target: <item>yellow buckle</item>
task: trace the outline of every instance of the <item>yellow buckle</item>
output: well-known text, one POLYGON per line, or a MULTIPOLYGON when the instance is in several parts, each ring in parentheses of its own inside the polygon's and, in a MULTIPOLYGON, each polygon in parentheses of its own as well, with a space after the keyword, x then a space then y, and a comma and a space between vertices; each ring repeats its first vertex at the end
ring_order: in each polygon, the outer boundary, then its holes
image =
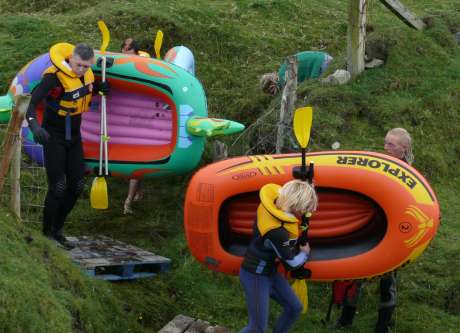
MULTIPOLYGON (((59 110, 58 113, 58 115, 63 116, 67 116, 68 112, 61 110, 59 110)), ((81 112, 76 111, 75 112, 71 112, 70 115, 71 116, 73 116, 80 113, 81 112)))

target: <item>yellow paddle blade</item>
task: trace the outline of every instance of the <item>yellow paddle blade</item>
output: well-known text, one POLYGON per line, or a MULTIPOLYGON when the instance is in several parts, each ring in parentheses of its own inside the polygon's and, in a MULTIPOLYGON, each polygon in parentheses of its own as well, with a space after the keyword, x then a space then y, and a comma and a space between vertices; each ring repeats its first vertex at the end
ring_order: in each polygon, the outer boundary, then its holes
POLYGON ((110 39, 110 34, 108 29, 104 21, 100 20, 99 22, 98 20, 98 26, 102 34, 102 43, 100 49, 101 53, 105 53, 106 50, 108 46, 110 39))
POLYGON ((156 36, 154 43, 154 48, 156 56, 157 59, 161 59, 160 51, 162 46, 163 38, 163 32, 160 30, 158 30, 156 36))
POLYGON ((295 279, 291 286, 294 292, 299 299, 303 307, 302 313, 304 314, 307 313, 308 309, 308 292, 306 280, 302 279, 295 279))
POLYGON ((297 140, 301 148, 306 148, 308 144, 310 136, 310 132, 312 123, 312 119, 313 107, 304 107, 296 110, 294 116, 294 133, 297 140))
POLYGON ((91 206, 95 209, 107 209, 108 207, 108 196, 107 185, 105 177, 96 177, 93 181, 90 193, 90 200, 91 206))

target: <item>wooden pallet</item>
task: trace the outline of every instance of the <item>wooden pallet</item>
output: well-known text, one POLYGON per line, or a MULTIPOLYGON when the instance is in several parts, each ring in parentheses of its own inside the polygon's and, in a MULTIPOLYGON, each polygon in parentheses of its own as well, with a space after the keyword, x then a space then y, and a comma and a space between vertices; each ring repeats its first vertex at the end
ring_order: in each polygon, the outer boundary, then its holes
POLYGON ((73 261, 77 263, 91 276, 99 279, 108 280, 127 280, 151 277, 156 275, 161 272, 169 270, 170 266, 171 260, 128 244, 103 236, 92 238, 85 236, 79 237, 67 237, 67 242, 75 247, 68 252, 73 261))
POLYGON ((224 327, 220 326, 212 326, 209 322, 198 319, 196 319, 183 315, 177 315, 176 317, 161 329, 158 333, 230 333, 230 330, 224 327))

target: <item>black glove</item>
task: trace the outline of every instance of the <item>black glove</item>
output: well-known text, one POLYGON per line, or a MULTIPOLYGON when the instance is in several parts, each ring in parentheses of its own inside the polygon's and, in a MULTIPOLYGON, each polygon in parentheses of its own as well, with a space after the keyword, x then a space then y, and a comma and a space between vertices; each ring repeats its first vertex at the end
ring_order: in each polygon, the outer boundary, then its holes
POLYGON ((308 269, 306 269, 302 266, 300 266, 300 267, 292 271, 291 272, 291 277, 295 279, 307 279, 311 277, 311 271, 308 269))
POLYGON ((106 81, 99 83, 99 94, 106 96, 107 95, 110 93, 110 86, 108 82, 106 81))
POLYGON ((48 142, 50 136, 48 132, 38 124, 37 120, 34 118, 29 118, 28 121, 29 127, 31 130, 33 134, 34 141, 42 145, 48 142))

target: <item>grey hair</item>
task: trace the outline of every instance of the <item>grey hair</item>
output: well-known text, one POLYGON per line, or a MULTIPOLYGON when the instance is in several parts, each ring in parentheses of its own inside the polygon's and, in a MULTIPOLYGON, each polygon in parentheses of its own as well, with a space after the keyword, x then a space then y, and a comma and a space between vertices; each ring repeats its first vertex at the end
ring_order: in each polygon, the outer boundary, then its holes
POLYGON ((260 86, 263 92, 274 95, 279 92, 278 81, 279 81, 278 74, 275 72, 271 72, 273 73, 268 73, 261 76, 260 81, 260 86))
POLYGON ((74 49, 73 54, 78 55, 81 59, 85 61, 93 59, 94 55, 94 51, 93 50, 88 44, 84 43, 80 43, 76 45, 74 49))
POLYGON ((412 148, 412 139, 410 135, 406 129, 402 128, 393 128, 387 132, 387 134, 396 135, 399 139, 401 144, 404 148, 404 157, 405 161, 409 164, 412 164, 414 161, 414 156, 412 148))

